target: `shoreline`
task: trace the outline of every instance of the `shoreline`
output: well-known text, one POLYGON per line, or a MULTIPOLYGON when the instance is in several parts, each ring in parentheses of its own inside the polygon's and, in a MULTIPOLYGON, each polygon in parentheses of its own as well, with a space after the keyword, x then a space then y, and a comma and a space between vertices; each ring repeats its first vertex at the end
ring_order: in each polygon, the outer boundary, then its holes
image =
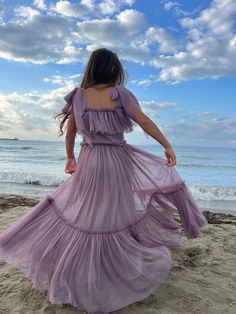
MULTIPOLYGON (((32 207, 36 205, 44 196, 38 197, 40 196, 25 196, 16 194, 0 193, 0 214, 14 207, 23 206, 32 207)), ((203 209, 201 208, 203 213, 207 219, 209 223, 217 223, 217 220, 219 224, 221 220, 222 222, 228 220, 236 221, 236 210, 234 211, 229 210, 221 211, 217 211, 217 209, 211 209, 207 208, 203 209)))

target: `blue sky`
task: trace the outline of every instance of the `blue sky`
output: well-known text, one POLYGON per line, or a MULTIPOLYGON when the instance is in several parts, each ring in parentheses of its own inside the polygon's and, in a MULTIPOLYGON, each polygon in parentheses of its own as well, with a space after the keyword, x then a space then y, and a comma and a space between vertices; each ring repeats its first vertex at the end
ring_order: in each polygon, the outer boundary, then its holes
MULTIPOLYGON (((235 0, 190 1, 171 1, 111 0, 97 1, 93 0, 73 1, 0 1, 0 137, 18 137, 22 139, 65 140, 57 137, 58 123, 52 118, 55 113, 59 112, 64 102, 62 97, 80 83, 81 77, 90 53, 96 48, 107 47, 117 53, 128 72, 128 80, 126 86, 135 93, 143 110, 160 128, 172 145, 183 145, 236 147, 236 106, 235 102, 236 70, 236 34, 235 30, 236 4, 235 0)), ((127 140, 134 144, 151 144, 156 143, 154 139, 145 136, 141 128, 137 126, 132 134, 126 135, 127 140)))

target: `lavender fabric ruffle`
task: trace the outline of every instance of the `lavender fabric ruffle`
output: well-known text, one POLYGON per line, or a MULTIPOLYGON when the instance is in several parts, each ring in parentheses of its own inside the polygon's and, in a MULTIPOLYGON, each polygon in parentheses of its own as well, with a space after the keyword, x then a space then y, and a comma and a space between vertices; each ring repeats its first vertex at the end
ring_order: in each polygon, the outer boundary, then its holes
POLYGON ((123 86, 115 86, 112 96, 119 100, 116 108, 111 110, 86 108, 83 89, 75 89, 65 96, 66 103, 62 112, 74 110, 78 135, 82 134, 81 148, 77 160, 76 171, 56 189, 45 197, 3 232, 0 236, 0 257, 13 266, 21 270, 32 282, 34 288, 48 291, 49 301, 54 304, 69 303, 79 309, 84 309, 89 313, 109 313, 145 298, 155 291, 167 279, 172 263, 170 246, 180 246, 180 227, 182 226, 188 239, 198 238, 201 229, 207 222, 197 205, 187 186, 174 167, 167 167, 164 159, 128 143, 124 139, 124 131, 131 130, 136 108, 140 106, 134 95, 123 86), (174 219, 175 214, 179 215, 180 222, 174 219))
POLYGON ((67 102, 62 109, 62 113, 69 113, 73 107, 76 120, 77 133, 82 134, 87 131, 95 133, 100 132, 100 133, 115 134, 121 132, 129 133, 133 131, 133 127, 136 123, 132 120, 135 116, 135 108, 140 107, 139 103, 133 93, 131 92, 123 86, 115 86, 112 90, 111 98, 114 100, 118 100, 118 106, 114 109, 102 109, 98 110, 94 108, 86 108, 86 104, 84 92, 84 88, 75 88, 68 94, 63 99, 67 102), (111 110, 114 114, 109 114, 111 110))

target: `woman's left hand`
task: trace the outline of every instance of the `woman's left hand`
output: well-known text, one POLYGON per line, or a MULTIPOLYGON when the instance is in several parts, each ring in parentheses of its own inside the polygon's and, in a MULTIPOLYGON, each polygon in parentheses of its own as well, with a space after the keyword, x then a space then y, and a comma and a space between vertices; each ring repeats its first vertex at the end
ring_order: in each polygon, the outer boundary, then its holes
POLYGON ((65 170, 64 168, 65 173, 69 174, 73 174, 71 173, 75 172, 76 166, 76 159, 74 158, 68 158, 66 159, 66 163, 65 170))

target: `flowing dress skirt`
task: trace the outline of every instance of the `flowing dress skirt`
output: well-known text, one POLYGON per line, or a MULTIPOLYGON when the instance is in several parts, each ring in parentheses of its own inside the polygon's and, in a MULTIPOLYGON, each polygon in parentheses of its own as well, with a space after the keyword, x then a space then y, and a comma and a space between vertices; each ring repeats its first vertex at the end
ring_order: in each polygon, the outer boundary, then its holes
POLYGON ((166 160, 124 142, 124 145, 82 145, 77 161, 76 171, 55 190, 44 198, 5 230, 0 236, 0 257, 13 266, 21 270, 32 282, 34 288, 48 291, 49 301, 54 304, 69 303, 79 309, 84 309, 89 313, 107 313, 124 307, 148 296, 153 292, 167 279, 172 260, 170 250, 170 246, 180 246, 180 230, 181 224, 188 239, 197 237, 201 227, 208 222, 199 209, 188 188, 174 167, 164 166, 166 160), (175 214, 179 215, 181 223, 174 218, 175 214))

